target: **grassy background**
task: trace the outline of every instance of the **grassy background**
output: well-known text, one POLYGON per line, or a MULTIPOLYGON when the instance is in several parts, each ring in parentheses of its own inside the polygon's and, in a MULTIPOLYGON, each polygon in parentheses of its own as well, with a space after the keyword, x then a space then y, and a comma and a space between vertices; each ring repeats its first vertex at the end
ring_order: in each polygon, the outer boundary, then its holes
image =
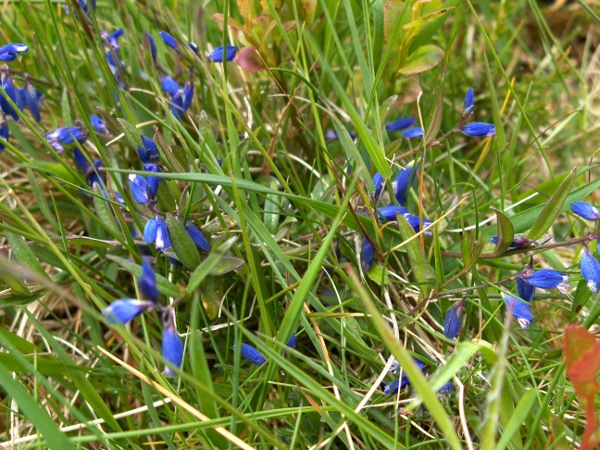
MULTIPOLYGON (((417 6, 411 1, 306 0, 175 1, 99 1, 90 21, 64 13, 63 2, 40 0, 2 3, 2 42, 25 42, 31 49, 9 65, 16 83, 22 87, 25 73, 44 96, 41 124, 25 112, 20 123, 10 123, 11 139, 0 159, 1 306, 0 361, 2 439, 22 448, 235 448, 241 444, 261 448, 567 448, 581 436, 586 421, 562 365, 562 331, 566 323, 595 324, 600 313, 598 296, 590 294, 577 271, 581 245, 534 251, 536 265, 570 273, 572 293, 539 292, 533 305, 537 320, 525 331, 507 317, 499 289, 516 292, 514 283, 491 285, 515 275, 528 260, 526 254, 469 261, 473 249, 496 233, 493 207, 506 212, 518 232, 525 234, 571 168, 579 168, 570 199, 596 200, 595 152, 598 148, 600 65, 598 3, 521 0, 500 2, 434 1, 417 6), (226 256, 243 260, 243 266, 221 275, 211 275, 208 260, 198 267, 199 289, 188 289, 192 269, 175 267, 152 249, 164 304, 177 301, 177 326, 185 343, 184 363, 178 377, 165 377, 160 353, 161 323, 159 315, 147 313, 127 326, 110 327, 99 311, 115 299, 138 296, 135 275, 141 260, 141 230, 151 214, 132 200, 126 176, 142 167, 118 120, 123 119, 148 137, 158 133, 165 139, 161 151, 165 180, 158 195, 162 212, 179 212, 202 227, 216 251, 236 238, 226 256), (422 160, 418 180, 409 195, 408 208, 436 222, 432 236, 417 236, 401 225, 381 228, 374 220, 356 215, 370 204, 371 178, 378 170, 392 182, 400 167, 422 160), (92 134, 81 150, 92 159, 103 158, 110 187, 128 198, 123 208, 86 188, 69 150, 57 156, 42 135, 78 119, 88 126, 91 113, 102 115, 114 137, 110 140, 92 134), (476 120, 495 123, 498 136, 484 139, 455 134, 440 138, 460 123, 464 96, 470 86, 476 91, 476 120), (266 70, 250 72, 234 62, 223 65, 206 63, 204 53, 222 44, 255 47, 266 70), (167 73, 182 84, 191 73, 197 95, 182 122, 172 116, 159 79, 167 73), (119 89, 106 61, 100 30, 110 32, 124 28, 120 41, 125 89, 119 89), (417 118, 427 132, 422 142, 385 132, 384 123, 407 115, 417 118), (466 293, 464 328, 456 341, 443 337, 443 315, 466 293), (414 386, 392 396, 383 395, 392 355, 402 363, 414 386), (407 61, 427 44, 442 49, 444 58, 407 75, 407 61), (231 348, 242 341, 256 346, 269 360, 263 367, 252 366, 231 348), (365 273, 358 257, 364 232, 378 247, 374 268, 365 273), (178 54, 159 41, 160 29, 199 47, 201 58, 183 46, 178 54), (146 30, 157 40, 159 66, 155 66, 143 41, 146 30), (426 363, 427 380, 409 362, 411 355, 426 363), (283 344, 296 331, 299 345, 286 353, 283 344), (435 393, 450 378, 454 387, 448 395, 435 393), (327 129, 337 130, 340 140, 326 140, 327 129), (356 142, 346 137, 345 128, 359 134, 356 142)), ((589 224, 557 211, 551 232, 556 242, 589 234, 589 224)))

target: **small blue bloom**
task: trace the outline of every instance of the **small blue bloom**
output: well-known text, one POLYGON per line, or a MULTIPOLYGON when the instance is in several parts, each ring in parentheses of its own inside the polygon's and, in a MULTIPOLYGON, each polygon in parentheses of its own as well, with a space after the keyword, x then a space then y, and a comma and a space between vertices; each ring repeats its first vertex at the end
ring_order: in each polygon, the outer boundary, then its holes
POLYGON ((142 136, 143 147, 137 146, 138 155, 141 161, 146 164, 158 164, 160 161, 160 156, 156 145, 153 140, 143 135, 142 136))
POLYGON ((406 138, 410 139, 415 138, 419 138, 423 136, 423 129, 420 127, 415 127, 402 131, 402 135, 406 138))
POLYGON ((295 333, 292 333, 289 339, 288 340, 286 345, 290 348, 294 349, 296 347, 297 343, 297 338, 295 333))
POLYGON ((377 210, 381 218, 387 221, 397 221, 397 215, 404 215, 408 214, 408 210, 405 206, 388 205, 377 210))
POLYGON ((569 279, 567 275, 551 269, 543 269, 541 270, 530 273, 530 271, 521 272, 518 276, 528 283, 538 288, 545 289, 559 288, 562 292, 566 287, 564 285, 569 279))
POLYGON ((175 50, 178 51, 178 43, 176 39, 171 35, 164 31, 160 31, 159 34, 165 44, 175 50))
POLYGON ((532 301, 535 294, 535 286, 534 286, 521 278, 516 279, 517 284, 518 294, 520 298, 528 302, 532 301))
MULTIPOLYGON (((207 57, 207 60, 218 63, 222 63, 224 60, 224 51, 222 46, 219 46, 212 51, 207 57)), ((238 48, 232 45, 227 45, 225 52, 225 61, 231 61, 236 55, 238 48)))
POLYGON ((154 243, 156 249, 162 251, 172 246, 169 235, 167 224, 161 217, 156 217, 151 219, 147 222, 143 233, 144 241, 148 244, 154 243))
MULTIPOLYGON (((402 389, 410 384, 409 380, 405 373, 403 373, 400 379, 396 379, 389 383, 384 390, 384 395, 391 395, 397 393, 399 389, 402 389)), ((427 366, 423 362, 413 357, 413 361, 419 370, 422 371, 427 366)))
POLYGON ((9 62, 15 60, 18 54, 19 53, 28 51, 28 46, 24 44, 20 43, 11 43, 0 47, 0 61, 9 62))
POLYGON ((40 105, 39 102, 38 92, 29 80, 27 76, 24 89, 24 98, 25 104, 29 109, 36 121, 39 122, 41 121, 40 105))
POLYGON ((576 202, 571 205, 571 210, 576 214, 585 219, 589 220, 596 221, 600 220, 600 211, 596 207, 585 202, 576 202))
POLYGON ((585 247, 583 255, 580 262, 581 273, 583 277, 587 282, 587 285, 591 292, 598 293, 600 285, 600 263, 597 259, 593 257, 589 250, 585 247))
POLYGON ((161 86, 164 91, 171 96, 175 95, 180 89, 180 87, 176 80, 168 76, 164 76, 162 79, 161 86))
POLYGON ((156 276, 147 258, 143 258, 142 263, 142 271, 141 275, 138 279, 138 283, 141 294, 143 299, 152 301, 156 303, 159 298, 159 292, 157 288, 156 281, 156 276))
MULTIPOLYGON (((163 313, 162 322, 163 322, 162 343, 162 353, 163 357, 167 363, 179 369, 182 367, 184 345, 175 327, 174 318, 174 312, 172 309, 163 313)), ((165 374, 169 376, 175 376, 175 372, 167 365, 165 368, 165 374)))
POLYGON ((400 205, 404 205, 406 203, 406 199, 408 191, 414 182, 416 178, 416 174, 418 170, 419 164, 411 165, 399 171, 397 175, 396 180, 393 184, 396 199, 400 205))
MULTIPOLYGON (((331 129, 327 129, 325 133, 325 138, 327 139, 334 140, 339 139, 339 137, 336 131, 331 129)), ((355 139, 357 134, 349 130, 346 130, 351 139, 355 139)))
POLYGON ((88 137, 88 131, 82 126, 73 126, 69 127, 61 127, 45 135, 47 141, 55 151, 60 152, 64 151, 67 148, 75 147, 75 141, 82 145, 84 144, 88 137))
MULTIPOLYGON (((526 237, 515 236, 511 244, 510 243, 510 248, 522 248, 528 246, 538 245, 539 244, 535 241, 530 239, 524 238, 526 237)), ((495 244, 499 243, 498 242, 498 236, 496 235, 492 237, 491 242, 495 244)))
POLYGON ((507 308, 511 313, 517 320, 520 326, 524 329, 528 328, 528 327, 535 318, 532 311, 529 303, 522 301, 504 293, 501 293, 504 297, 507 308))
MULTIPOLYGON (((6 70, 2 75, 1 81, 1 85, 5 92, 7 97, 16 105, 20 103, 19 92, 15 85, 9 72, 6 70)), ((19 121, 20 117, 17 111, 8 101, 5 96, 0 94, 0 107, 5 114, 11 116, 14 121, 19 121)))
MULTIPOLYGON (((162 180, 162 178, 158 177, 149 176, 147 179, 147 192, 149 199, 154 200, 158 192, 159 184, 162 180)), ((149 172, 156 173, 162 172, 159 166, 155 164, 145 164, 143 169, 149 172)))
POLYGON ((108 322, 112 324, 126 324, 145 311, 153 307, 155 305, 150 301, 145 300, 129 299, 120 299, 113 302, 107 307, 102 310, 102 314, 107 317, 108 322))
POLYGON ((90 116, 90 121, 92 126, 97 133, 102 135, 109 136, 110 134, 106 124, 103 119, 96 115, 91 114, 93 115, 90 116))
POLYGON ((401 118, 395 121, 390 122, 384 125, 387 132, 393 132, 402 130, 412 126, 417 123, 416 119, 409 117, 401 118))
POLYGON ((155 42, 152 36, 152 35, 145 31, 144 36, 145 42, 148 47, 150 50, 152 58, 155 64, 156 64, 157 60, 157 50, 155 42))
POLYGON ((470 88, 467 93, 465 97, 463 113, 463 117, 465 117, 472 114, 474 110, 474 92, 473 88, 470 88))
MULTIPOLYGON (((267 361, 265 357, 262 353, 252 346, 243 342, 241 345, 241 356, 252 363, 256 365, 263 365, 267 361)), ((237 345, 233 345, 234 351, 237 347, 237 345)))
MULTIPOLYGON (((79 0, 79 5, 82 10, 87 17, 90 17, 91 13, 91 10, 86 0, 79 0)), ((66 14, 69 15, 71 14, 71 9, 67 6, 65 6, 64 9, 66 14)), ((92 0, 92 9, 95 10, 96 8, 96 0, 92 0)), ((73 11, 76 18, 77 18, 77 14, 76 11, 73 11)))
POLYGON ((184 115, 183 100, 183 96, 181 90, 179 90, 171 97, 171 101, 169 103, 169 108, 171 112, 178 120, 182 119, 184 115))
POLYGON ((444 335, 450 339, 455 339, 462 326, 463 318, 464 307, 463 301, 459 301, 448 310, 444 322, 444 335))
POLYGON ((377 172, 373 177, 373 183, 375 186, 375 192, 374 196, 378 199, 381 195, 385 180, 379 172, 377 172))
MULTIPOLYGON (((105 38, 108 43, 112 49, 117 53, 120 49, 119 40, 118 40, 124 33, 124 29, 119 29, 109 34, 105 32, 100 33, 104 39, 105 38)), ((106 46, 106 42, 104 42, 105 48, 106 46)))
POLYGON ((491 137, 496 135, 495 128, 493 124, 482 122, 471 122, 458 129, 459 131, 463 132, 466 136, 477 137, 486 136, 491 137))
POLYGON ((188 220, 185 226, 187 232, 194 243, 200 250, 206 253, 210 253, 210 244, 206 238, 203 234, 192 222, 188 220))
POLYGON ((194 93, 194 86, 193 81, 189 80, 184 84, 183 93, 183 110, 184 112, 188 110, 190 106, 193 99, 194 93))
POLYGON ((362 267, 363 265, 364 270, 369 270, 374 260, 375 254, 375 250, 370 241, 365 236, 363 239, 361 253, 362 267))
POLYGON ((131 174, 129 176, 129 182, 132 193, 137 203, 141 204, 145 204, 149 203, 151 199, 148 194, 148 182, 143 176, 131 174))
MULTIPOLYGON (((9 140, 9 130, 8 126, 6 122, 3 122, 0 126, 0 138, 2 138, 7 141, 9 140)), ((4 143, 0 142, 0 153, 4 152, 5 147, 4 143)))
MULTIPOLYGON (((413 229, 416 233, 420 231, 421 223, 422 223, 424 229, 431 225, 430 221, 424 218, 420 218, 419 216, 415 216, 409 213, 404 215, 405 218, 409 224, 413 229)), ((425 235, 431 235, 431 232, 425 232, 425 235)))
POLYGON ((448 381, 443 387, 439 389, 438 393, 441 394, 448 394, 452 391, 453 387, 453 385, 452 381, 448 381))

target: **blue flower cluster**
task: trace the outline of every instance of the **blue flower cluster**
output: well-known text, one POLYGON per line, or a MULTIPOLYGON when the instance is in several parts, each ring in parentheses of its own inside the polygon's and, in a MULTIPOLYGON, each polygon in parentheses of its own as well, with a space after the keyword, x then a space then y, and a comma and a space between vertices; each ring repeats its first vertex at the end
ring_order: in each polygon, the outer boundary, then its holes
MULTIPOLYGON (((239 348, 241 356, 253 364, 260 366, 267 362, 267 358, 256 348, 246 343, 242 343, 239 348)), ((290 348, 295 349, 297 344, 297 337, 295 333, 293 333, 288 340, 286 345, 290 348)), ((239 347, 235 344, 233 347, 234 351, 239 347)))

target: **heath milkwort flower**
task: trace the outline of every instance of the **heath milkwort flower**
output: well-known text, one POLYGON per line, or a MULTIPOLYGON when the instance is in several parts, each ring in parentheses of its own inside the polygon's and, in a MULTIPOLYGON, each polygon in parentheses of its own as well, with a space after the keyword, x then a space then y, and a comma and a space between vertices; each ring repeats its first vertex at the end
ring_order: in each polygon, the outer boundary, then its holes
MULTIPOLYGON (((418 216, 415 216, 409 213, 404 215, 404 217, 415 232, 419 232, 422 222, 423 228, 426 228, 432 224, 428 219, 422 218, 418 216)), ((433 234, 430 232, 425 232, 425 234, 430 236, 433 234)))
POLYGON ((474 111, 474 92, 473 88, 470 88, 467 92, 464 103, 463 113, 463 117, 465 117, 471 115, 474 111))
POLYGON ((151 219, 146 223, 143 234, 144 240, 148 245, 154 243, 156 249, 163 251, 172 246, 169 235, 167 224, 162 218, 157 216, 157 217, 151 219))
MULTIPOLYGON (((7 97, 16 105, 20 103, 18 90, 14 84, 12 77, 9 71, 7 66, 2 70, 1 85, 4 90, 7 97)), ((17 111, 8 101, 5 96, 0 94, 0 107, 5 114, 11 116, 14 121, 19 121, 20 117, 17 111)))
POLYGON ((23 97, 24 103, 29 109, 36 121, 39 122, 41 121, 40 105, 40 99, 38 95, 38 92, 30 81, 28 75, 26 78, 25 85, 23 89, 23 97))
MULTIPOLYGON (((91 11, 87 1, 85 0, 79 0, 79 5, 82 10, 86 16, 90 17, 91 13, 91 11)), ((66 14, 70 15, 71 11, 69 7, 65 5, 64 9, 66 14)), ((96 9, 96 0, 92 0, 91 3, 93 11, 94 10, 96 9)), ((76 18, 77 16, 76 11, 73 11, 75 16, 76 18)))
POLYGON ((20 43, 11 43, 0 47, 0 61, 10 62, 16 59, 18 54, 22 52, 27 52, 29 48, 27 45, 20 43))
POLYGON ((423 136, 423 129, 420 127, 412 127, 414 128, 410 128, 403 131, 402 132, 403 137, 410 139, 415 138, 419 138, 423 136))
POLYGON ((171 77, 167 76, 163 76, 161 83, 161 86, 164 91, 171 96, 175 95, 180 89, 180 87, 179 83, 171 77))
POLYGON ((385 180, 379 172, 377 172, 373 177, 373 183, 375 187, 375 191, 374 195, 377 200, 381 195, 384 183, 385 180))
POLYGON ((164 43, 171 48, 177 51, 179 50, 178 47, 178 43, 176 39, 173 36, 166 32, 161 30, 159 34, 164 43))
POLYGON ((386 221, 397 221, 397 215, 401 215, 404 216, 408 213, 408 209, 403 206, 390 205, 376 209, 380 217, 386 221))
POLYGON ((385 124, 385 128, 387 132, 393 132, 402 130, 412 126, 417 123, 416 119, 409 117, 401 118, 397 120, 385 124))
POLYGON ((221 63, 225 60, 226 61, 231 61, 235 57, 238 50, 238 46, 227 45, 225 51, 222 46, 216 48, 211 52, 207 56, 207 60, 217 63, 221 63))
POLYGON ((495 128, 493 124, 482 122, 472 122, 457 129, 468 136, 475 137, 479 137, 484 136, 491 137, 496 135, 495 128))
POLYGON ((185 112, 189 109, 194 93, 194 86, 193 81, 189 80, 184 84, 183 93, 183 111, 185 112))
POLYGON ((152 35, 145 31, 144 36, 144 40, 145 44, 149 49, 154 63, 156 64, 157 60, 157 50, 155 42, 152 36, 152 35))
POLYGON ((154 307, 155 306, 152 301, 144 300, 140 300, 128 298, 129 299, 119 299, 114 301, 107 307, 102 310, 102 314, 107 317, 108 322, 112 324, 126 324, 145 311, 154 307))
POLYGON ((141 136, 143 147, 137 146, 138 155, 141 161, 146 164, 158 164, 160 161, 160 156, 156 145, 153 140, 143 135, 141 136))
MULTIPOLYGON (((400 378, 401 379, 396 379, 392 381, 385 387, 384 392, 385 395, 391 395, 397 393, 399 389, 402 389, 410 384, 409 379, 404 372, 400 378)), ((413 357, 413 361, 419 370, 422 371, 427 366, 423 362, 413 357)))
POLYGON ((363 239, 361 253, 362 267, 363 265, 364 270, 369 270, 374 260, 375 254, 375 250, 368 238, 364 237, 363 239))
POLYGON ((561 292, 565 292, 568 287, 565 283, 569 281, 568 275, 562 273, 551 269, 544 269, 533 272, 528 269, 526 269, 517 276, 533 286, 537 288, 548 289, 558 288, 561 292))
POLYGON ((144 299, 154 301, 152 302, 157 303, 159 299, 159 293, 156 282, 156 276, 154 272, 150 263, 147 258, 143 258, 142 263, 142 271, 140 276, 138 279, 138 283, 141 295, 144 299))
POLYGON ((56 151, 60 153, 66 149, 64 148, 70 148, 75 146, 75 141, 82 145, 85 143, 89 135, 86 128, 79 124, 77 126, 61 127, 45 135, 47 141, 52 147, 56 151))
POLYGON ((574 213, 583 218, 588 220, 595 221, 600 220, 600 211, 594 206, 585 202, 576 202, 571 205, 571 209, 574 213))
MULTIPOLYGON (((526 246, 538 245, 538 242, 535 241, 524 237, 515 236, 512 242, 509 247, 512 248, 522 248, 526 246)), ((491 242, 495 244, 499 243, 498 242, 498 236, 496 235, 491 238, 491 242)))
POLYGON ((104 120, 98 116, 92 114, 90 117, 90 121, 93 128, 98 134, 106 136, 110 136, 111 135, 104 120))
MULTIPOLYGON (((3 122, 0 126, 0 137, 7 141, 9 140, 9 130, 8 126, 6 122, 3 122)), ((5 146, 1 141, 0 143, 0 153, 4 152, 5 146)))
POLYGON ((447 394, 451 392, 453 388, 453 384, 452 381, 448 381, 443 387, 438 390, 438 393, 441 394, 447 394))
POLYGON ((419 164, 414 165, 410 165, 405 168, 400 170, 397 175, 396 181, 392 183, 396 199, 400 205, 404 205, 406 202, 406 197, 409 189, 412 185, 416 177, 416 173, 418 170, 419 164))
MULTIPOLYGON (((328 139, 334 140, 335 139, 339 139, 338 133, 335 130, 329 129, 325 131, 325 138, 328 139)), ((351 139, 356 139, 357 135, 353 132, 349 130, 346 130, 351 139)))
POLYGON ((587 285, 590 290, 594 293, 598 293, 600 286, 600 263, 597 259, 593 257, 588 248, 586 247, 580 262, 580 267, 583 278, 587 281, 587 285))
POLYGON ((464 306, 464 302, 467 296, 464 296, 461 301, 452 306, 447 312, 444 321, 444 335, 450 339, 454 339, 456 337, 462 326, 463 318, 464 306))
MULTIPOLYGON (((154 201, 158 191, 159 184, 162 179, 158 177, 154 177, 150 176, 146 178, 140 175, 129 174, 129 182, 132 193, 137 203, 142 204, 146 204, 154 201)), ((146 171, 155 173, 160 172, 160 168, 154 164, 145 164, 144 167, 146 171)))
POLYGON ((509 295, 502 293, 503 297, 504 297, 507 308, 511 313, 517 320, 520 326, 524 329, 528 328, 528 327, 535 318, 532 311, 529 303, 525 302, 520 299, 517 299, 509 295))
MULTIPOLYGON (((267 360, 265 356, 258 350, 252 346, 243 342, 240 347, 240 352, 242 357, 254 364, 259 366, 264 364, 267 360)), ((237 348, 237 344, 232 347, 236 350, 237 348)))
MULTIPOLYGON (((174 314, 174 310, 170 309, 162 314, 162 320, 163 329, 162 336, 162 353, 163 357, 167 363, 179 369, 182 367, 184 345, 175 327, 174 314)), ((165 374, 169 376, 174 376, 175 374, 171 368, 167 365, 165 368, 165 374)))
POLYGON ((198 249, 206 253, 210 253, 210 244, 202 232, 189 220, 186 223, 185 227, 188 234, 198 249))
POLYGON ((517 278, 516 282, 517 284, 518 293, 520 298, 528 302, 532 301, 535 294, 535 286, 525 281, 521 278, 517 278))

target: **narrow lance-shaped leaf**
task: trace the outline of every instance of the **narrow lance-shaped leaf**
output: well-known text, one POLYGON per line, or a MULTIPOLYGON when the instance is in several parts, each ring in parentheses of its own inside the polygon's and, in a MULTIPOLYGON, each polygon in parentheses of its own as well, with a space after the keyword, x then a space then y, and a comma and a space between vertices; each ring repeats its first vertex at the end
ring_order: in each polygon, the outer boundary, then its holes
POLYGON ((502 212, 498 210, 494 209, 496 214, 497 222, 498 234, 497 232, 498 241, 494 250, 493 253, 494 256, 499 256, 503 254, 511 245, 514 239, 515 232, 514 227, 512 223, 508 217, 502 212))
POLYGON ((117 119, 122 129, 125 136, 130 143, 136 149, 138 146, 143 147, 143 144, 140 131, 134 126, 125 120, 123 119, 117 119))
POLYGON ((201 260, 196 246, 186 230, 180 222, 173 215, 167 215, 166 221, 169 232, 170 239, 175 253, 180 261, 188 268, 194 270, 200 265, 201 260))
POLYGON ((531 228, 527 236, 528 239, 536 240, 549 230, 559 214, 572 188, 576 175, 576 169, 574 168, 558 187, 554 194, 547 203, 531 228))
MULTIPOLYGON (((435 279, 435 273, 432 267, 427 263, 424 252, 420 245, 418 239, 414 239, 405 245, 409 259, 416 281, 422 285, 420 286, 423 297, 428 297, 427 296, 431 289, 430 285, 435 279)), ((397 215, 397 221, 400 234, 405 242, 416 234, 413 229, 406 219, 401 215, 397 215)))
POLYGON ((424 139, 424 145, 426 146, 435 140, 441 128, 443 117, 443 102, 444 98, 442 90, 438 90, 436 98, 437 102, 433 112, 431 121, 427 129, 424 139))

